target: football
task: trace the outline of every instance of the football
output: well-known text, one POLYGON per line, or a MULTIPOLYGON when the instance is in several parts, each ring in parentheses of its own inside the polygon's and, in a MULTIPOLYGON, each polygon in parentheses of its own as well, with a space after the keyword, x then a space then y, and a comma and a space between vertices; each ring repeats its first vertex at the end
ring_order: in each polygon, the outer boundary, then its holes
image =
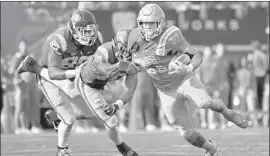
POLYGON ((186 65, 188 65, 190 62, 190 56, 186 54, 176 54, 174 58, 173 58, 171 62, 180 62, 186 65))

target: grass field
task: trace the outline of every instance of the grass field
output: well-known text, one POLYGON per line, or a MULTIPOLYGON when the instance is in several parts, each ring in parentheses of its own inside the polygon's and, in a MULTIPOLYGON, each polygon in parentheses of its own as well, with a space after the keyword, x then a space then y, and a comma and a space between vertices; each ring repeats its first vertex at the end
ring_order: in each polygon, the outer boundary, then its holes
MULTIPOLYGON (((199 129, 199 131, 209 138, 214 138, 219 147, 219 156, 269 156, 269 128, 260 128, 243 130, 238 128, 232 128, 234 129, 218 130, 214 131, 199 129)), ((142 156, 204 156, 204 150, 193 147, 185 142, 179 135, 177 132, 170 132, 168 133, 156 131, 157 132, 147 132, 125 133, 122 134, 124 140, 131 146, 142 156)), ((14 135, 1 135, 1 156, 55 156, 56 146, 57 140, 56 133, 50 132, 39 135, 22 135, 18 136, 14 135)), ((71 136, 69 146, 72 151, 72 156, 117 156, 119 155, 114 145, 107 137, 105 131, 93 134, 75 134, 71 136)))

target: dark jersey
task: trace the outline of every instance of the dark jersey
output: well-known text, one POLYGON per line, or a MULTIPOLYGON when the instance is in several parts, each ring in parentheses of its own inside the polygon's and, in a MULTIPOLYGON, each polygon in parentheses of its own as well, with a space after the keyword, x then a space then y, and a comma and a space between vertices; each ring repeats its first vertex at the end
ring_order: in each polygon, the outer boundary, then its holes
POLYGON ((119 70, 118 60, 116 56, 118 52, 118 48, 113 47, 113 43, 111 42, 107 42, 99 47, 94 55, 90 56, 87 61, 85 65, 82 67, 81 72, 81 77, 83 81, 91 87, 99 89, 103 89, 103 88, 107 83, 109 81, 117 80, 123 77, 124 76, 126 76, 126 72, 124 71, 119 70))
POLYGON ((56 54, 61 56, 62 58, 62 65, 61 69, 74 69, 81 64, 86 61, 89 56, 94 54, 98 47, 103 43, 102 39, 101 34, 102 33, 98 32, 98 37, 96 41, 93 45, 89 46, 85 46, 79 47, 74 43, 76 42, 70 33, 70 32, 67 26, 66 26, 57 30, 47 38, 47 39, 44 43, 42 49, 42 57, 41 64, 45 66, 49 65, 48 64, 48 57, 49 53, 56 53, 56 54))

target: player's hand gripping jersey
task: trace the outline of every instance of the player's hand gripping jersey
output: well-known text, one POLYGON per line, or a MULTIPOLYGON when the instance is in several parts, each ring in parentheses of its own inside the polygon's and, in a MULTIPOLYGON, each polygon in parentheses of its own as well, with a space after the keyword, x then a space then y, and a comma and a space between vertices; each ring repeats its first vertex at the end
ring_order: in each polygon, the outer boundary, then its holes
MULTIPOLYGON (((173 87, 179 84, 187 73, 183 72, 172 74, 168 74, 168 67, 170 62, 177 53, 179 54, 188 52, 190 46, 188 42, 184 38, 180 29, 175 26, 165 27, 163 33, 158 36, 152 40, 148 42, 141 38, 140 37, 140 30, 137 28, 132 31, 129 37, 129 44, 128 49, 133 49, 134 43, 138 41, 138 51, 132 54, 132 58, 133 62, 132 63, 137 70, 138 71, 145 69, 152 78, 154 86, 161 90, 169 90, 173 87)), ((189 54, 192 56, 193 54, 189 54)))
POLYGON ((89 56, 95 53, 96 49, 103 43, 102 38, 100 32, 98 32, 98 37, 93 45, 89 46, 77 46, 74 39, 70 33, 68 26, 66 26, 57 30, 51 35, 48 37, 42 48, 42 60, 41 64, 47 67, 49 63, 56 66, 57 64, 61 63, 62 65, 61 69, 74 69, 81 64, 86 61, 89 56), (58 58, 58 56, 61 56, 61 59, 55 59, 51 60, 47 58, 58 58), (47 57, 50 55, 54 55, 57 57, 47 57), (56 62, 51 62, 54 61, 56 62))

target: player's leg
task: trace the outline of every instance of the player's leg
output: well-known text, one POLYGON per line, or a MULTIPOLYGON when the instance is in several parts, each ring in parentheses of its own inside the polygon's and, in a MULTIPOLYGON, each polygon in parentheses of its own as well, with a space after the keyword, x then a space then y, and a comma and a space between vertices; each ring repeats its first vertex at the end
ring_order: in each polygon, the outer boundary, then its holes
POLYGON ((118 121, 115 115, 111 116, 108 116, 103 110, 103 109, 106 104, 106 102, 100 90, 95 89, 88 86, 82 82, 80 78, 76 80, 76 84, 82 96, 89 108, 104 124, 106 128, 109 138, 116 144, 117 148, 122 155, 127 155, 125 154, 130 153, 130 156, 137 156, 137 153, 135 152, 128 146, 122 141, 122 136, 121 138, 120 133, 117 126, 118 122, 118 121))
POLYGON ((234 123, 238 126, 242 128, 246 128, 248 124, 246 119, 241 115, 236 112, 231 110, 227 108, 223 101, 218 98, 214 97, 210 97, 201 81, 194 75, 190 75, 186 80, 185 79, 181 87, 176 91, 184 95, 195 102, 197 106, 204 109, 208 109, 208 108, 216 112, 220 113, 228 120, 234 123))
POLYGON ((57 113, 61 121, 59 125, 58 126, 58 142, 57 146, 58 150, 57 152, 59 156, 64 156, 69 155, 70 151, 68 148, 68 140, 71 133, 72 128, 76 120, 72 105, 69 103, 69 99, 67 95, 60 89, 51 83, 47 81, 42 78, 38 77, 38 83, 40 88, 50 104, 57 113))
POLYGON ((204 137, 198 132, 193 129, 193 126, 190 114, 187 103, 186 104, 187 100, 184 95, 178 93, 174 99, 173 97, 160 92, 159 93, 164 111, 169 121, 173 126, 187 142, 194 146, 205 149, 209 154, 213 154, 216 152, 217 148, 215 144, 211 141, 208 140, 204 137))

